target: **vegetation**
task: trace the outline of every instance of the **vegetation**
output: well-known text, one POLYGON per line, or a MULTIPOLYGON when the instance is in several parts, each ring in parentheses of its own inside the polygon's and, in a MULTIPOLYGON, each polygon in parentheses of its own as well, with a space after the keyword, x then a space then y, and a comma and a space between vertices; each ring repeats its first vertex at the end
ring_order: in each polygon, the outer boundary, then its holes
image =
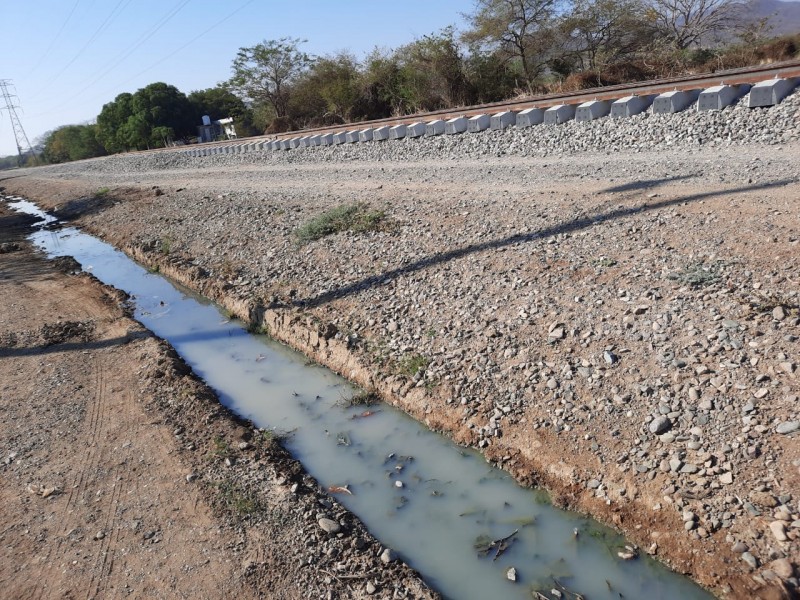
POLYGON ((404 355, 399 364, 399 371, 401 374, 413 377, 427 368, 430 363, 429 359, 417 353, 404 355))
MULTIPOLYGON (((159 147, 195 138, 203 114, 215 119, 233 117, 238 136, 283 132, 304 127, 338 124, 502 100, 521 95, 572 90, 791 59, 800 56, 800 34, 769 39, 773 24, 768 16, 751 16, 748 0, 476 0, 462 32, 450 27, 421 37, 395 49, 376 49, 361 59, 346 51, 316 58, 303 51, 304 39, 282 38, 240 48, 232 63, 232 75, 226 83, 186 95, 168 83, 154 83, 132 93, 123 93, 104 106, 95 124, 67 125, 45 135, 42 157, 48 162, 63 162, 125 151, 159 147)), ((383 215, 342 208, 340 216, 357 220, 344 227, 335 214, 307 226, 298 233, 304 242, 341 230, 376 227, 383 215)), ((17 156, 0 158, 0 169, 17 167, 17 156)), ((34 164, 35 157, 27 156, 24 164, 34 164)))
POLYGON ((295 236, 299 244, 306 244, 326 236, 345 231, 361 232, 379 230, 385 219, 385 212, 372 210, 367 203, 356 203, 336 207, 321 214, 299 228, 295 232, 295 236))

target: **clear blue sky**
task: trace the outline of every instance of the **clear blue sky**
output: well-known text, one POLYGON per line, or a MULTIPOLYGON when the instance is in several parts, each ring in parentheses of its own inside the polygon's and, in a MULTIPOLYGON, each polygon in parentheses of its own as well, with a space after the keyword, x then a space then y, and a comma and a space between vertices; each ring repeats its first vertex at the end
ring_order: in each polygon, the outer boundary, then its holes
MULTIPOLYGON (((165 81, 184 92, 211 87, 230 77, 230 65, 239 47, 251 46, 266 39, 293 37, 307 39, 304 49, 311 54, 322 55, 348 48, 360 58, 376 46, 393 48, 450 25, 463 25, 461 14, 473 10, 473 0, 229 0, 224 2, 207 0, 40 0, 36 2, 1 2, 0 15, 3 27, 0 37, 0 79, 12 79, 22 110, 17 112, 31 142, 46 132, 61 125, 86 122, 95 118, 104 104, 123 92, 132 92, 152 82, 165 81)), ((0 156, 17 153, 10 121, 5 111, 0 111, 0 156)))

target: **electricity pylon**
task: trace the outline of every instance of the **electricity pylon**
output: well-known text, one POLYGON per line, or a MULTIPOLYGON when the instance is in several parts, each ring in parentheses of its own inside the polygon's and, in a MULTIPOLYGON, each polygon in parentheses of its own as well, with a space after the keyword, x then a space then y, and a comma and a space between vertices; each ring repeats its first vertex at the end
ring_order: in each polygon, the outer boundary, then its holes
POLYGON ((17 96, 10 93, 8 88, 12 85, 10 80, 0 79, 0 93, 5 103, 5 107, 0 107, 0 110, 6 109, 10 116, 13 131, 18 152, 18 165, 21 167, 24 163, 24 154, 23 149, 32 156, 35 161, 36 158, 29 141, 16 112, 16 109, 21 107, 12 100, 17 96))

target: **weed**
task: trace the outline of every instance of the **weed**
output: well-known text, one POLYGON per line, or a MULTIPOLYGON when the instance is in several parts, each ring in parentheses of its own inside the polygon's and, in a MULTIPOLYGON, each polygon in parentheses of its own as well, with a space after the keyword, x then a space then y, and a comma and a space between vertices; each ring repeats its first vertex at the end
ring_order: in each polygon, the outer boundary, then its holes
POLYGON ((429 329, 426 333, 428 337, 432 338, 436 337, 436 333, 435 329, 429 329))
POLYGON ((430 360, 418 353, 406 354, 401 360, 398 365, 400 373, 412 377, 425 370, 430 363, 430 360))
POLYGON ((161 254, 166 255, 170 255, 172 248, 172 241, 170 237, 166 237, 161 240, 160 249, 161 254))
POLYGON ((231 456, 232 452, 231 448, 227 441, 219 435, 215 435, 213 442, 214 446, 213 454, 221 458, 226 458, 231 456))
POLYGON ((109 194, 110 190, 110 188, 106 187, 104 187, 99 189, 94 193, 95 197, 100 198, 104 197, 109 194))
POLYGON ((617 265, 619 263, 614 259, 606 257, 601 257, 603 258, 596 259, 592 262, 596 266, 606 268, 612 267, 617 265))
POLYGON ((779 292, 762 292, 758 291, 750 302, 753 311, 759 313, 771 313, 774 309, 779 307, 784 309, 785 313, 792 316, 800 315, 800 301, 786 294, 779 292))
POLYGON ((689 265, 679 272, 668 275, 667 278, 671 280, 676 281, 684 285, 688 285, 694 287, 701 287, 713 284, 721 279, 720 269, 723 263, 717 262, 710 265, 705 265, 702 263, 696 263, 689 265))
POLYGON ((158 274, 160 271, 160 267, 157 263, 156 265, 152 266, 147 269, 149 273, 154 274, 158 274))
POLYGON ((271 331, 268 324, 264 323, 259 324, 251 321, 247 328, 248 333, 259 335, 265 335, 269 336, 271 331))
POLYGON ((261 511, 264 507, 258 497, 254 494, 229 482, 221 482, 216 485, 224 502, 227 507, 240 516, 249 515, 261 511))
POLYGON ((372 391, 361 391, 348 398, 342 398, 337 404, 344 407, 363 406, 371 406, 378 403, 380 400, 376 393, 372 391))
POLYGON ((264 442, 271 443, 281 443, 288 439, 290 432, 266 429, 261 430, 261 435, 264 442))
POLYGON ((306 244, 326 236, 345 231, 362 232, 379 230, 386 217, 385 212, 370 209, 367 203, 356 203, 336 207, 327 211, 307 222, 295 231, 295 236, 299 244, 306 244))

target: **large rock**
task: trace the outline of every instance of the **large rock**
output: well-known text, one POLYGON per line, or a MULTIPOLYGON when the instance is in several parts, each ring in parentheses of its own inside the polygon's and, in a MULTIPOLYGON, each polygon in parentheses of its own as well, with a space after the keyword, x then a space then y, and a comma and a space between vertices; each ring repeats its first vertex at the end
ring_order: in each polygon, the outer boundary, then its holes
POLYGON ((649 428, 650 432, 657 435, 667 432, 672 426, 672 422, 670 420, 667 416, 662 415, 656 418, 650 423, 649 428))

